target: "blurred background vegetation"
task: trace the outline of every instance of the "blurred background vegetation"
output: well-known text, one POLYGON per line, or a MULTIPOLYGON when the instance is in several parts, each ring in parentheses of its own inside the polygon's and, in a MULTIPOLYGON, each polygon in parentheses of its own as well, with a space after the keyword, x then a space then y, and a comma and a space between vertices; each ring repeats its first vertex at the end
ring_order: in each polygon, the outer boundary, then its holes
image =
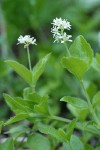
MULTIPOLYGON (((17 75, 14 71, 5 64, 4 60, 9 59, 16 60, 28 67, 28 64, 26 50, 21 45, 17 45, 17 40, 20 35, 29 35, 34 36, 37 40, 37 46, 31 47, 30 46, 30 50, 32 63, 33 67, 39 59, 48 53, 52 51, 52 55, 49 61, 44 73, 38 81, 36 89, 41 95, 48 94, 50 98, 49 102, 52 107, 53 114, 59 114, 63 115, 66 114, 66 106, 59 102, 60 98, 66 95, 77 96, 82 96, 80 89, 80 86, 78 82, 70 73, 63 69, 60 63, 60 58, 66 53, 63 45, 53 43, 53 40, 51 30, 52 25, 51 24, 54 18, 58 17, 62 17, 63 19, 67 19, 71 22, 72 28, 71 33, 74 40, 77 35, 83 35, 90 44, 94 51, 95 52, 99 52, 100 48, 100 0, 40 0, 1 0, 0 3, 0 120, 4 120, 8 118, 8 117, 12 115, 10 110, 5 102, 3 98, 3 94, 1 94, 5 92, 13 96, 22 96, 23 88, 29 86, 23 82, 25 81, 17 75)), ((100 89, 100 74, 92 69, 87 72, 87 77, 85 77, 86 85, 89 94, 91 98, 95 92, 100 89)), ((72 116, 71 115, 68 110, 68 117, 72 116)), ((81 115, 81 119, 84 119, 83 115, 81 115)), ((71 45, 68 43, 68 47, 71 45)))

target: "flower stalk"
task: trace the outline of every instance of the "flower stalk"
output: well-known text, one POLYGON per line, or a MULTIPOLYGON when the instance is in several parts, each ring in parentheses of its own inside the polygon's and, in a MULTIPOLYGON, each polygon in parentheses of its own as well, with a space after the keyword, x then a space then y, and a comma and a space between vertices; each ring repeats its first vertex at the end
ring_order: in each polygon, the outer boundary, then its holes
POLYGON ((30 56, 29 47, 27 45, 27 51, 28 59, 29 67, 30 71, 32 71, 31 62, 30 56))
POLYGON ((64 45, 66 49, 68 56, 72 56, 71 55, 66 43, 64 43, 64 45))

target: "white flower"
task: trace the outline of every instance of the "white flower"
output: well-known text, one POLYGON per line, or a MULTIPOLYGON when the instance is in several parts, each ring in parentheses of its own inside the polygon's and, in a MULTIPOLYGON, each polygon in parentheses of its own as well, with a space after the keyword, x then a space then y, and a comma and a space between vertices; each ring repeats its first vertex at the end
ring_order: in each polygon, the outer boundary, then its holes
POLYGON ((63 43, 67 41, 71 42, 73 41, 69 38, 73 37, 71 35, 67 35, 64 31, 64 33, 62 37, 61 43, 63 43))
POLYGON ((54 36, 55 40, 54 39, 54 43, 57 42, 57 43, 61 42, 62 38, 62 35, 60 34, 58 34, 54 36))
POLYGON ((55 19, 53 19, 53 23, 51 23, 55 26, 60 27, 62 24, 62 19, 60 17, 59 19, 57 18, 55 19))
POLYGON ((34 37, 30 37, 30 35, 26 35, 24 36, 20 35, 18 39, 18 43, 16 44, 24 44, 24 48, 28 47, 30 44, 37 45, 36 43, 36 39, 34 37))
POLYGON ((66 29, 70 30, 71 28, 70 21, 69 23, 66 18, 66 21, 64 18, 64 20, 60 18, 59 19, 57 18, 55 19, 53 19, 53 24, 52 22, 53 26, 54 27, 58 27, 58 29, 62 29, 60 28, 65 29, 66 29))
POLYGON ((67 35, 67 33, 65 31, 66 29, 69 30, 71 29, 70 21, 69 23, 67 20, 59 18, 55 18, 57 19, 53 19, 53 24, 52 22, 53 26, 51 29, 52 34, 53 32, 53 38, 55 39, 54 42, 60 43, 58 42, 63 43, 64 43, 68 41, 71 42, 73 41, 69 38, 73 37, 71 35, 67 35))
POLYGON ((51 31, 54 35, 59 34, 59 31, 57 27, 53 27, 52 29, 51 27, 51 31))
POLYGON ((62 22, 62 25, 64 29, 70 30, 71 28, 70 22, 68 22, 68 21, 64 19, 62 22))

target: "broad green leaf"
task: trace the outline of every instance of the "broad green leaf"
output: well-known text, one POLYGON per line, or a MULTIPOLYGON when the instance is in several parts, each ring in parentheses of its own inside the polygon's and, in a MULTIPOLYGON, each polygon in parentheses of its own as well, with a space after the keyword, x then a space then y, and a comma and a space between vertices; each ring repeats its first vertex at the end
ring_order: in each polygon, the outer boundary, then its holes
POLYGON ((70 141, 70 143, 72 150, 84 150, 83 144, 77 136, 73 135, 72 134, 70 141))
POLYGON ((24 91, 23 95, 25 99, 30 100, 35 104, 36 104, 40 103, 42 98, 39 94, 34 91, 30 91, 32 90, 29 88, 25 88, 24 91))
POLYGON ((69 142, 67 143, 63 143, 63 150, 72 150, 72 149, 69 142))
POLYGON ((35 112, 39 113, 48 114, 49 113, 48 108, 47 102, 48 98, 49 97, 46 96, 42 97, 41 102, 37 105, 34 106, 34 108, 35 112))
POLYGON ((30 117, 29 116, 26 112, 26 115, 24 112, 23 114, 19 114, 15 116, 10 118, 4 125, 8 125, 19 121, 23 120, 30 117))
POLYGON ((84 150, 84 148, 83 144, 77 136, 73 135, 72 135, 70 139, 70 142, 64 143, 63 142, 63 146, 64 150, 84 150))
POLYGON ((65 68, 66 68, 80 80, 82 80, 83 77, 85 73, 89 68, 91 64, 93 56, 93 52, 90 46, 82 36, 78 36, 75 40, 71 46, 69 50, 71 55, 70 57, 63 57, 62 60, 62 64, 64 67, 65 68))
POLYGON ((25 106, 19 103, 17 102, 19 101, 16 101, 11 97, 7 94, 3 94, 4 97, 8 105, 9 107, 10 105, 10 107, 17 115, 17 113, 21 113, 25 112, 23 113, 30 112, 30 110, 28 108, 24 107, 25 106))
POLYGON ((38 128, 41 133, 48 134, 52 136, 58 140, 61 141, 63 141, 63 139, 59 132, 53 127, 48 125, 39 125, 38 128))
POLYGON ((98 92, 97 92, 95 96, 93 98, 92 103, 93 107, 95 107, 100 104, 100 91, 98 92))
POLYGON ((88 64, 83 60, 79 58, 71 57, 63 57, 61 62, 62 62, 63 67, 67 69, 67 70, 73 74, 80 80, 82 80, 83 77, 85 73, 88 69, 88 64))
POLYGON ((14 144, 12 139, 9 139, 5 142, 0 144, 0 150, 14 150, 14 144))
POLYGON ((76 125, 77 120, 75 119, 74 119, 68 124, 67 133, 67 139, 70 140, 70 138, 74 129, 76 125))
POLYGON ((15 61, 9 60, 7 60, 6 63, 12 67, 25 81, 29 84, 31 85, 32 83, 32 73, 23 65, 15 61))
POLYGON ((37 81, 43 72, 50 57, 51 53, 50 53, 47 55, 38 62, 33 69, 33 80, 32 78, 33 82, 32 80, 33 84, 34 85, 35 85, 37 81))
POLYGON ((38 133, 34 134, 33 134, 28 137, 27 145, 30 149, 31 147, 31 150, 51 150, 51 146, 49 141, 48 138, 47 138, 44 136, 38 133))
POLYGON ((67 107, 73 115, 74 116, 81 120, 82 121, 84 121, 86 118, 89 112, 89 110, 87 109, 80 109, 75 106, 70 105, 72 104, 67 104, 67 107))
POLYGON ((64 140, 62 141, 67 141, 67 136, 65 132, 61 127, 60 129, 59 127, 58 132, 62 137, 64 140))
POLYGON ((77 108, 82 109, 88 109, 88 106, 87 102, 79 98, 67 96, 64 97, 60 99, 62 100, 59 101, 63 101, 68 103, 77 108))
MULTIPOLYGON (((91 64, 93 56, 93 50, 91 48, 90 44, 87 43, 87 42, 82 35, 80 35, 77 37, 76 38, 72 44, 69 49, 70 52, 72 57, 78 58, 84 60, 87 64, 89 68, 90 63, 91 64)), ((81 67, 83 67, 82 65, 81 67)))
POLYGON ((3 121, 0 121, 0 132, 1 134, 1 130, 4 123, 3 121))
POLYGON ((14 102, 15 100, 17 104, 18 103, 23 106, 28 110, 31 112, 33 112, 34 106, 34 102, 31 100, 27 100, 20 97, 14 97, 13 100, 14 98, 14 102))

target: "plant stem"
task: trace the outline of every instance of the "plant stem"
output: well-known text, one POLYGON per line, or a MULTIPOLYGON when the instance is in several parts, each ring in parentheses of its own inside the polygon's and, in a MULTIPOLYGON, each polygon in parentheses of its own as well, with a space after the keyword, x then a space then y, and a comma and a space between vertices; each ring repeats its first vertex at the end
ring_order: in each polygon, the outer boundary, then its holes
MULTIPOLYGON (((46 119, 60 121, 66 123, 70 123, 72 120, 65 118, 60 117, 58 116, 54 116, 41 114, 33 113, 34 114, 30 116, 32 117, 39 118, 44 119, 42 118, 46 119)), ((89 132, 93 134, 94 133, 91 129, 91 128, 88 127, 87 129, 87 127, 83 129, 83 127, 79 121, 78 123, 77 121, 76 126, 75 128, 83 131, 83 130, 89 132)), ((98 134, 99 136, 99 132, 97 132, 98 134)))
POLYGON ((29 46, 27 46, 27 50, 28 60, 30 72, 32 73, 32 83, 31 86, 33 92, 35 88, 33 84, 33 74, 31 64, 30 54, 29 50, 29 46))
POLYGON ((51 119, 60 121, 68 123, 72 121, 71 120, 57 116, 50 116, 49 118, 51 119))
POLYGON ((27 45, 27 53, 28 57, 29 67, 30 71, 32 71, 31 65, 31 61, 30 56, 29 47, 27 45))
POLYGON ((99 126, 100 124, 99 119, 97 117, 94 110, 89 97, 84 85, 83 81, 84 80, 80 81, 84 91, 85 96, 87 100, 90 112, 92 115, 95 121, 99 126))
POLYGON ((64 43, 68 56, 72 56, 71 55, 68 48, 66 43, 64 43))

